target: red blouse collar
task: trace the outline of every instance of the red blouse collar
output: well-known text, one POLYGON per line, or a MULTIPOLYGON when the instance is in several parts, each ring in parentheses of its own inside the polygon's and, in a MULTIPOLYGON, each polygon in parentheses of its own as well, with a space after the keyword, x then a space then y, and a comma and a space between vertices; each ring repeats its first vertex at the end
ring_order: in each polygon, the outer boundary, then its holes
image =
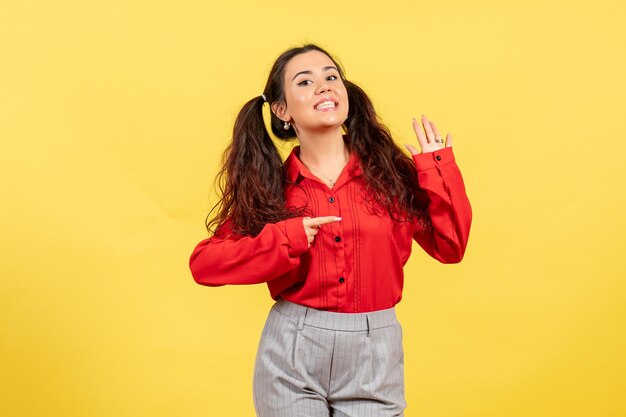
MULTIPOLYGON (((299 160, 300 145, 294 147, 284 163, 288 181, 292 183, 297 181, 299 176, 314 179, 317 177, 299 160)), ((351 152, 350 157, 345 169, 342 172, 336 183, 335 188, 342 182, 343 177, 347 175, 347 179, 357 176, 362 175, 362 170, 359 163, 359 159, 355 152, 351 152)))

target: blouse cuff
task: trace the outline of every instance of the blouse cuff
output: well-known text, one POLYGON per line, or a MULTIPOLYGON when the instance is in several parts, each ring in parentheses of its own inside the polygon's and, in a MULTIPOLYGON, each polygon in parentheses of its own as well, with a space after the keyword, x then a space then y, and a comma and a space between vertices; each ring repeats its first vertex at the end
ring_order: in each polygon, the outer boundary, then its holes
POLYGON ((289 242, 289 255, 292 257, 296 257, 308 250, 308 241, 303 223, 303 217, 294 217, 278 222, 286 235, 289 242))
POLYGON ((412 156, 418 171, 422 171, 439 166, 443 165, 447 163, 455 161, 454 155, 451 147, 445 147, 435 151, 417 154, 412 156))

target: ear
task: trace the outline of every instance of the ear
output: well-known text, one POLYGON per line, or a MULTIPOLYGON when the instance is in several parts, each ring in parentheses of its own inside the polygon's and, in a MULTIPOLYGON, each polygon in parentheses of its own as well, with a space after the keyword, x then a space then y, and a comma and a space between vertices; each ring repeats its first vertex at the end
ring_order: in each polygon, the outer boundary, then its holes
POLYGON ((271 105, 271 109, 274 114, 280 119, 284 121, 288 121, 289 119, 289 115, 286 108, 285 104, 280 102, 273 102, 271 105))

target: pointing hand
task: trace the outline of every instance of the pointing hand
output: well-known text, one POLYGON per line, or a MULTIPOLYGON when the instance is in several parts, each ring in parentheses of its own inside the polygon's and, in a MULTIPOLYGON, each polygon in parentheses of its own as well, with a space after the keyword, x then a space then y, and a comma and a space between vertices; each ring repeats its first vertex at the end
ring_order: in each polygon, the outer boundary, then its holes
POLYGON ((313 218, 309 217, 303 217, 303 223, 307 237, 309 249, 312 246, 315 236, 323 224, 326 224, 341 220, 341 217, 331 216, 327 216, 323 217, 317 217, 313 218))

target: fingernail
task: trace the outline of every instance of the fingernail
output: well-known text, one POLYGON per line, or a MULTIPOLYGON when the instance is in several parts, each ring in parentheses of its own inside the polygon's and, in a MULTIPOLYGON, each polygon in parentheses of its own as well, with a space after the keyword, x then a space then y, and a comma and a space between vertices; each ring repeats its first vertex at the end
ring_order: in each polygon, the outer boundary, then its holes
POLYGON ((342 220, 342 218, 340 217, 335 217, 335 220, 342 220))

